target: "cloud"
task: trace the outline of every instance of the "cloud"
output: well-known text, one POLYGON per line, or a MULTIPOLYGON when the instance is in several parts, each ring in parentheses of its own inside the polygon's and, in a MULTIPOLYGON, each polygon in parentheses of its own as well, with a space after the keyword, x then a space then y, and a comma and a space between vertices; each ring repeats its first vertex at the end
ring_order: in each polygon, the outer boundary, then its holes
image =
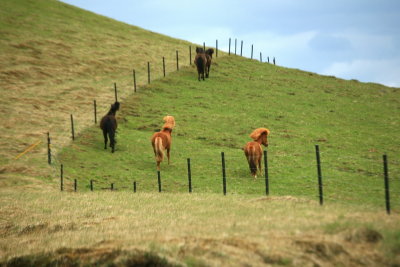
POLYGON ((336 52, 348 50, 353 48, 352 47, 351 42, 346 38, 345 37, 335 36, 331 34, 328 34, 318 33, 310 40, 309 44, 311 48, 319 51, 330 52, 336 52))
POLYGON ((370 60, 366 59, 362 60, 356 60, 349 62, 336 62, 332 64, 324 70, 323 70, 321 74, 328 75, 332 75, 346 79, 355 79, 359 80, 363 82, 373 82, 382 84, 393 87, 400 87, 400 79, 398 75, 400 72, 400 58, 395 59, 377 60, 370 60))

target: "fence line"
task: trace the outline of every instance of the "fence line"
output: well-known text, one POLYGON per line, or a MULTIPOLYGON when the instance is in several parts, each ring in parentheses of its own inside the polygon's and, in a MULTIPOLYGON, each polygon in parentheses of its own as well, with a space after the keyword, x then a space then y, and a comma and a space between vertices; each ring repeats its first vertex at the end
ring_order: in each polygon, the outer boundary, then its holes
MULTIPOLYGON (((267 155, 267 151, 264 151, 264 165, 265 177, 257 180, 249 179, 249 172, 246 179, 232 177, 227 167, 226 160, 230 161, 230 156, 226 157, 224 152, 221 152, 221 164, 222 175, 215 173, 215 177, 222 177, 222 191, 225 196, 228 192, 227 188, 230 187, 229 193, 234 195, 237 188, 243 188, 243 183, 250 183, 260 188, 257 191, 261 193, 264 186, 265 194, 268 195, 270 187, 275 196, 284 193, 288 185, 292 184, 289 188, 294 188, 293 184, 296 184, 296 189, 301 191, 294 194, 296 195, 319 199, 320 206, 324 204, 326 199, 328 202, 340 201, 341 196, 345 200, 350 201, 359 199, 363 201, 366 197, 371 197, 375 199, 381 198, 386 206, 387 215, 392 211, 390 204, 390 192, 398 192, 395 190, 390 190, 389 184, 388 165, 387 157, 385 154, 383 158, 384 171, 379 179, 382 182, 380 187, 369 188, 372 184, 362 185, 349 181, 349 185, 337 179, 333 179, 327 175, 324 176, 324 183, 322 183, 322 171, 324 167, 321 164, 321 159, 319 153, 319 147, 318 144, 315 148, 316 158, 314 165, 314 173, 317 168, 317 172, 313 175, 301 177, 303 179, 296 180, 274 176, 277 174, 272 173, 271 183, 266 182, 270 177, 267 155), (331 191, 334 182, 335 190, 331 191), (383 176, 385 183, 383 188, 383 176), (315 162, 318 167, 315 168, 315 162), (345 185, 340 188, 339 185, 345 185), (322 190, 323 187, 327 190, 322 190)), ((189 193, 192 193, 192 183, 193 167, 190 158, 187 158, 187 162, 188 184, 182 180, 182 187, 185 183, 189 188, 189 193)), ((161 172, 157 171, 158 189, 159 192, 163 192, 161 184, 161 172)), ((63 189, 63 165, 61 165, 61 192, 63 189)), ((77 179, 74 179, 74 191, 78 192, 78 186, 77 179)), ((93 191, 93 181, 91 178, 90 183, 90 190, 93 191)), ((136 192, 136 180, 133 183, 133 191, 136 192)), ((115 183, 111 183, 111 190, 115 190, 115 183)), ((181 163, 180 168, 185 168, 185 164, 181 163)), ((198 192, 203 192, 202 188, 198 187, 198 192)), ((121 186, 120 188, 129 188, 121 186)))

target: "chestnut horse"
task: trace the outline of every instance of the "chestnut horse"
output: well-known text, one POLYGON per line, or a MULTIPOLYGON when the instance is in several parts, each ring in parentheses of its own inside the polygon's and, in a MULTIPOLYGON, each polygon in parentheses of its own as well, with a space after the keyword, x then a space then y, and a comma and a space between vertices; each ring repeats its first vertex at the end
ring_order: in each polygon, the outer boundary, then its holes
POLYGON ((197 68, 198 75, 198 79, 200 82, 200 74, 202 78, 204 80, 205 80, 204 76, 206 71, 206 67, 207 61, 206 55, 203 48, 197 47, 196 50, 196 54, 194 62, 197 68))
POLYGON ((251 174, 256 180, 257 176, 257 168, 258 170, 261 176, 262 175, 261 170, 261 161, 263 152, 262 149, 261 144, 267 147, 268 147, 268 141, 267 136, 268 136, 270 132, 268 129, 264 128, 257 128, 257 129, 253 131, 250 135, 250 137, 255 141, 249 142, 248 142, 244 148, 244 152, 248 162, 251 174))
POLYGON ((206 57, 207 61, 206 66, 206 78, 208 78, 212 60, 212 54, 214 53, 214 49, 210 48, 211 49, 207 49, 205 52, 206 57))
POLYGON ((119 109, 120 105, 120 103, 116 101, 114 104, 112 104, 110 109, 106 115, 102 117, 100 124, 100 128, 102 129, 104 138, 104 145, 105 143, 104 149, 107 149, 107 134, 110 140, 110 146, 112 150, 112 153, 114 153, 116 140, 115 142, 115 134, 117 127, 117 122, 115 117, 116 113, 119 109))
POLYGON ((163 118, 164 122, 165 122, 161 131, 153 134, 151 141, 156 160, 157 164, 157 169, 159 172, 160 168, 160 164, 163 160, 164 156, 164 151, 166 150, 167 152, 168 164, 170 163, 170 152, 172 140, 171 134, 172 130, 175 126, 175 121, 173 116, 167 116, 163 118))

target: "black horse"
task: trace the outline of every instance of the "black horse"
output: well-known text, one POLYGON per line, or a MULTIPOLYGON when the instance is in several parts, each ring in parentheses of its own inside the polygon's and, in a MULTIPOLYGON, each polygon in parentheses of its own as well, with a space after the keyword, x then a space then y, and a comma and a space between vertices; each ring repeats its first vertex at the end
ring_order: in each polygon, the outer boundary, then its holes
POLYGON ((204 52, 203 48, 197 47, 196 50, 196 54, 194 62, 197 68, 198 74, 198 79, 200 82, 200 75, 204 81, 205 80, 204 75, 205 77, 206 67, 207 61, 205 52, 204 52))
POLYGON ((206 65, 206 78, 208 78, 212 60, 212 54, 214 53, 214 49, 210 48, 211 49, 207 49, 205 52, 207 62, 206 65))
POLYGON ((115 135, 117 127, 117 121, 115 117, 116 113, 119 109, 120 105, 120 103, 116 101, 114 104, 112 104, 110 109, 106 115, 102 118, 100 124, 100 128, 102 129, 104 138, 104 145, 105 143, 104 149, 107 149, 107 134, 110 140, 110 146, 112 149, 112 153, 114 153, 116 140, 115 142, 115 135))

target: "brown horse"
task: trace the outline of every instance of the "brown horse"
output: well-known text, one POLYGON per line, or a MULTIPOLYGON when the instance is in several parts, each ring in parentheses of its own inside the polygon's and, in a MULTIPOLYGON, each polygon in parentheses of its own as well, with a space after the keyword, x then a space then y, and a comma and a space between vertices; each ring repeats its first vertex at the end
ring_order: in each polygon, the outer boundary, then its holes
POLYGON ((212 61, 212 54, 214 53, 214 49, 210 48, 211 49, 207 49, 205 52, 206 57, 207 61, 206 66, 206 78, 210 77, 209 76, 209 73, 212 61))
POLYGON ((267 136, 268 136, 270 132, 268 129, 264 128, 257 128, 257 129, 253 131, 250 135, 250 137, 255 141, 249 142, 248 142, 244 148, 244 152, 248 162, 251 174, 256 180, 257 176, 257 168, 261 176, 262 175, 261 170, 262 149, 261 144, 267 147, 268 147, 268 141, 267 136))
POLYGON ((200 82, 200 75, 204 81, 205 80, 204 76, 205 76, 207 60, 206 55, 203 48, 197 47, 196 50, 196 54, 194 62, 197 68, 198 75, 198 79, 200 82))
POLYGON ((115 135, 117 127, 117 122, 115 117, 116 113, 119 109, 120 105, 120 103, 116 101, 114 104, 112 104, 110 109, 106 115, 102 117, 100 124, 100 128, 102 129, 104 138, 104 145, 105 143, 104 149, 107 149, 107 134, 110 140, 110 146, 112 150, 112 153, 114 153, 116 140, 115 142, 115 135))
POLYGON ((173 116, 167 116, 163 118, 164 122, 165 122, 161 131, 153 134, 151 141, 156 160, 157 164, 157 169, 159 172, 160 168, 160 164, 163 160, 164 156, 164 151, 166 150, 167 152, 168 164, 170 163, 170 152, 172 140, 171 134, 172 130, 175 126, 175 121, 173 116))

